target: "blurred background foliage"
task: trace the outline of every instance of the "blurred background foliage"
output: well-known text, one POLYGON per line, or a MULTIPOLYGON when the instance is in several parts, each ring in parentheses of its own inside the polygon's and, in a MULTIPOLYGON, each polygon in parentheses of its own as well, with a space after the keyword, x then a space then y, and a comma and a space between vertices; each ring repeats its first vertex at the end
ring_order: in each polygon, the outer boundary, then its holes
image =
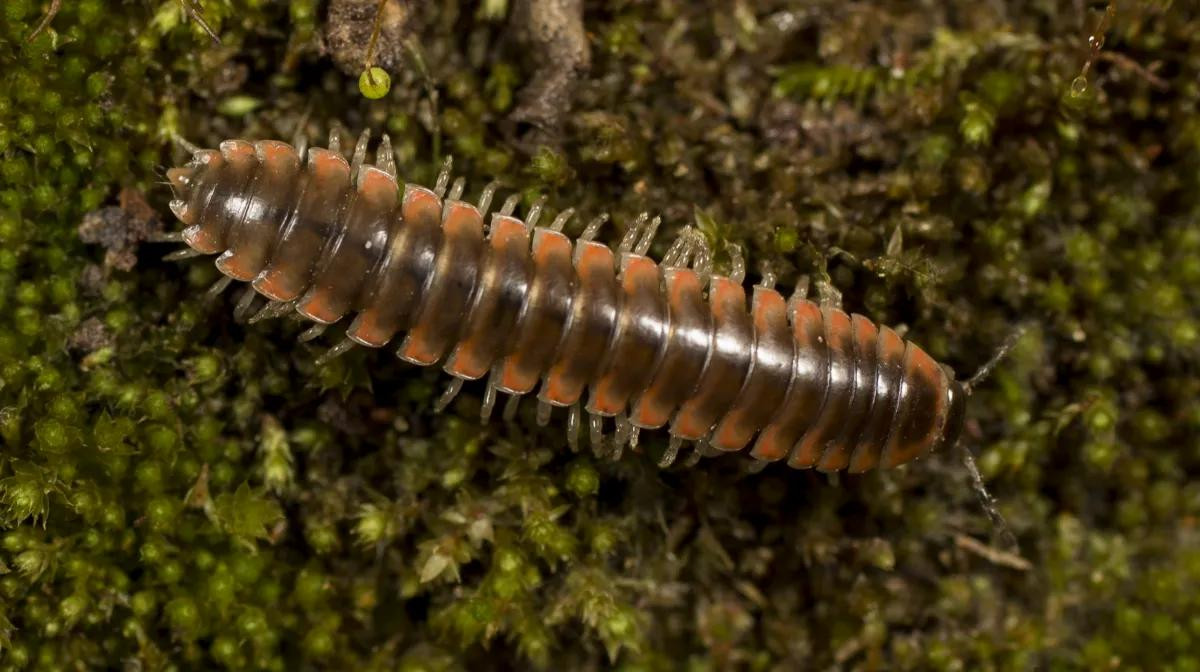
POLYGON ((386 0, 373 61, 391 80, 360 83, 376 0, 3 1, 0 19, 0 668, 464 670, 539 667, 640 670, 957 669, 1200 669, 1200 440, 1200 14, 1190 2, 1122 0, 1112 6, 1079 0, 906 2, 617 0, 609 3, 535 0, 417 3, 386 0), (615 462, 567 450, 562 417, 538 429, 528 403, 512 423, 477 421, 481 389, 474 385, 444 414, 431 411, 443 377, 402 363, 390 352, 353 352, 320 368, 313 361, 336 337, 298 345, 304 325, 287 319, 248 328, 231 320, 232 298, 203 299, 218 273, 207 263, 164 264, 165 245, 138 243, 172 222, 162 170, 183 158, 172 136, 210 147, 226 137, 322 139, 332 127, 390 133, 406 179, 427 184, 450 153, 471 197, 492 177, 530 203, 545 194, 550 215, 574 205, 585 219, 610 211, 612 240, 644 209, 664 215, 658 255, 679 227, 697 222, 712 241, 746 245, 753 275, 769 267, 786 287, 825 269, 849 308, 896 326, 962 373, 982 364, 1020 321, 1033 327, 973 401, 966 438, 1020 543, 1019 553, 997 542, 955 455, 936 455, 901 470, 835 479, 774 465, 755 475, 739 455, 660 472, 652 464, 664 438, 647 432, 637 453, 615 462), (188 11, 197 11, 220 39, 216 44, 188 11))

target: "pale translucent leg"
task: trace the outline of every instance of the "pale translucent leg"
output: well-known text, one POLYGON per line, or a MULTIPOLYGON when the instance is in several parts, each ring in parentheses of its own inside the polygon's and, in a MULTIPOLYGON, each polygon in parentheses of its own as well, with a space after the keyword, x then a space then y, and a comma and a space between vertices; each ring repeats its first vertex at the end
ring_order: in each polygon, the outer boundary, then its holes
POLYGON ((397 170, 395 157, 389 135, 385 133, 382 136, 381 142, 376 151, 375 166, 392 177, 397 177, 397 170))
POLYGON ((495 372, 493 371, 488 380, 485 390, 480 412, 481 421, 486 422, 490 419, 495 405, 497 390, 495 383, 495 372))
POLYGON ((681 438, 675 436, 671 436, 667 448, 657 463, 660 468, 666 468, 672 465, 677 458, 683 442, 681 438))
POLYGON ((322 335, 327 329, 329 325, 326 324, 316 323, 301 333, 298 339, 301 342, 307 342, 315 339, 322 335))
POLYGON ((712 273, 712 252, 702 234, 698 232, 694 239, 697 247, 691 262, 692 267, 699 277, 702 285, 707 285, 711 279, 712 273))
POLYGON ((579 435, 581 420, 581 410, 578 402, 570 406, 567 425, 567 434, 568 444, 572 452, 578 452, 579 448, 579 435))
POLYGON ((643 230, 641 237, 635 246, 633 252, 638 255, 646 255, 661 224, 661 217, 655 216, 643 230))
POLYGON ((574 214, 575 212, 574 208, 569 208, 559 213, 551 224, 550 229, 557 232, 561 232, 564 228, 566 224, 574 214))
POLYGON ((762 279, 759 284, 759 286, 769 289, 774 289, 777 281, 776 275, 770 269, 765 269, 762 274, 762 279))
POLYGON ((354 348, 357 344, 353 341, 347 338, 332 347, 320 356, 315 362, 318 367, 323 366, 334 359, 354 348))
POLYGON ((338 127, 334 126, 330 131, 327 149, 336 154, 341 154, 341 133, 338 127))
POLYGON ((206 300, 210 300, 214 299, 226 290, 232 282, 232 278, 226 276, 222 276, 206 291, 206 300))
POLYGON ((595 239, 598 234, 601 227, 608 221, 609 216, 606 212, 594 218, 586 227, 578 239, 585 241, 590 241, 595 239))
POLYGON ((457 397, 461 390, 463 385, 463 380, 459 378, 452 378, 445 389, 443 393, 437 400, 434 405, 435 412, 440 412, 447 408, 452 401, 457 397))
POLYGON ((254 301, 258 295, 253 287, 247 286, 243 292, 236 305, 234 311, 234 318, 236 322, 243 322, 250 313, 253 307, 254 301))
POLYGON ((448 187, 453 166, 453 156, 447 156, 436 179, 435 186, 433 190, 436 195, 440 198, 444 196, 448 187))
POLYGON ((729 278, 737 284, 743 284, 746 272, 746 265, 741 246, 736 244, 727 244, 727 248, 730 258, 730 271, 729 278))
POLYGON ((290 301, 271 301, 257 313, 249 319, 249 324, 255 324, 264 320, 275 319, 286 315, 292 311, 294 307, 294 302, 290 301))
POLYGON ((537 405, 537 415, 536 420, 538 425, 543 427, 548 425, 551 418, 553 407, 551 404, 543 400, 538 400, 537 405))
POLYGON ((498 214, 502 216, 512 216, 521 198, 519 194, 513 194, 508 197, 503 204, 498 214))
POLYGON ((460 200, 465 190, 465 178, 460 177, 455 179, 453 184, 450 189, 447 199, 449 201, 456 201, 460 200))
POLYGON ((173 133, 171 137, 175 144, 176 144, 186 152, 191 155, 195 155, 197 153, 202 151, 202 149, 191 143, 181 136, 173 133))
POLYGON ((540 196, 531 207, 526 217, 525 221, 527 229, 532 230, 540 219, 542 213, 547 199, 545 196, 540 196))
POLYGON ((181 261, 198 257, 204 254, 191 248, 184 248, 168 254, 163 257, 163 261, 174 262, 181 261))
POLYGON ((499 187, 499 182, 493 181, 486 184, 481 193, 477 208, 480 212, 482 216, 486 216, 490 208, 496 192, 499 187))
POLYGON ((649 213, 642 212, 635 220, 626 231, 621 240, 618 246, 618 253, 621 255, 628 254, 632 252, 641 232, 645 227, 649 219, 649 213))
POLYGON ((149 242, 158 243, 180 243, 184 242, 182 232, 159 232, 161 233, 152 234, 145 239, 149 242))
POLYGON ((681 230, 679 234, 672 243, 662 260, 662 266, 665 268, 675 268, 683 266, 691 255, 691 251, 694 246, 692 230, 690 226, 681 230))
POLYGON ((521 397, 520 395, 509 395, 506 401, 502 414, 502 419, 506 422, 513 422, 516 418, 520 403, 521 397))
POLYGON ((600 456, 603 445, 603 417, 596 414, 589 414, 589 439, 594 455, 600 456))
POLYGON ((351 162, 351 175, 356 177, 361 167, 365 164, 367 149, 371 134, 369 128, 362 131, 356 143, 351 162))

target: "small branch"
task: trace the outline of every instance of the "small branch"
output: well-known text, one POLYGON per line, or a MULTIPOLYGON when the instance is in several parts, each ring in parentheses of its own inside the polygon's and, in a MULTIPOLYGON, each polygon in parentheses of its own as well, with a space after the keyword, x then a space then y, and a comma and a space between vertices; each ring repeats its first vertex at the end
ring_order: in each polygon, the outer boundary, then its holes
POLYGON ((962 534, 955 534, 955 543, 957 547, 979 556, 994 564, 1021 571, 1029 571, 1034 567, 1029 561, 1016 554, 1000 550, 984 544, 972 537, 962 534))
POLYGON ((61 0, 52 0, 46 13, 34 30, 26 39, 27 44, 33 42, 40 33, 46 29, 58 12, 61 6, 61 0))
POLYGON ((1143 78, 1156 89, 1164 91, 1169 89, 1169 83, 1135 60, 1124 54, 1118 52, 1108 51, 1104 51, 1099 54, 1098 58, 1112 62, 1118 67, 1130 70, 1143 78))

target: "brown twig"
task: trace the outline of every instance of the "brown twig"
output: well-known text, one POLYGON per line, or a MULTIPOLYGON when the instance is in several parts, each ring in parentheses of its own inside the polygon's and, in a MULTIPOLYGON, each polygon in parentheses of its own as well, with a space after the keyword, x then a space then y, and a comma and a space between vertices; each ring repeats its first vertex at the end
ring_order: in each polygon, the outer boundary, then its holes
POLYGON ((45 15, 26 40, 27 44, 32 42, 42 31, 46 29, 58 12, 61 6, 61 0, 52 0, 48 9, 45 15))
POLYGON ((1169 83, 1132 58, 1119 52, 1106 51, 1099 54, 1098 58, 1109 61, 1122 68, 1128 69, 1143 78, 1152 86, 1159 90, 1169 90, 1169 83))
POLYGON ((1034 567, 1030 562, 1019 555, 991 547, 969 536, 962 534, 955 534, 955 543, 957 547, 979 556, 994 564, 1021 571, 1029 571, 1034 567))
POLYGON ((196 21, 207 34, 213 39, 216 44, 221 44, 220 38, 211 27, 204 19, 199 9, 197 0, 179 0, 186 14, 196 21))

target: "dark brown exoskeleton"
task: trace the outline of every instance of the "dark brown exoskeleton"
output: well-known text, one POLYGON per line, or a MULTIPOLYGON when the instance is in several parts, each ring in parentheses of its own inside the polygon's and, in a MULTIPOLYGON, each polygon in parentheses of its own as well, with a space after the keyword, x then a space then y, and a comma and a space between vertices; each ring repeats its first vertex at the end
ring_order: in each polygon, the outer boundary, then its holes
POLYGON ((615 250, 594 240, 600 219, 573 241, 561 232, 570 212, 539 228, 540 204, 523 221, 513 216, 515 197, 484 222, 495 187, 485 189, 478 206, 461 201, 462 180, 443 198, 449 179, 444 172, 434 189, 397 183, 393 153, 385 135, 374 166, 365 165, 366 134, 348 163, 332 139, 329 148, 300 151, 284 142, 230 140, 215 150, 198 150, 188 164, 167 173, 176 195, 171 208, 184 224, 185 256, 217 253, 216 265, 229 279, 252 283, 243 308, 259 294, 272 301, 258 316, 280 315, 291 309, 322 326, 353 316, 336 354, 355 344, 378 348, 404 333, 397 355, 417 365, 440 365, 455 378, 441 403, 448 403, 464 381, 489 376, 484 408, 489 413, 498 390, 517 398, 538 388, 539 421, 546 422, 553 407, 570 407, 569 436, 574 446, 583 409, 587 411, 594 446, 602 439, 603 418, 616 417, 615 447, 636 439, 638 430, 668 427, 673 440, 662 462, 671 463, 681 443, 689 440, 722 452, 744 450, 761 461, 786 460, 791 467, 853 472, 900 465, 959 439, 967 389, 924 351, 889 328, 797 294, 788 300, 775 290, 770 275, 746 297, 740 254, 729 277, 711 274, 710 254, 700 235, 686 228, 659 264, 645 256, 658 220, 639 219, 615 250))

